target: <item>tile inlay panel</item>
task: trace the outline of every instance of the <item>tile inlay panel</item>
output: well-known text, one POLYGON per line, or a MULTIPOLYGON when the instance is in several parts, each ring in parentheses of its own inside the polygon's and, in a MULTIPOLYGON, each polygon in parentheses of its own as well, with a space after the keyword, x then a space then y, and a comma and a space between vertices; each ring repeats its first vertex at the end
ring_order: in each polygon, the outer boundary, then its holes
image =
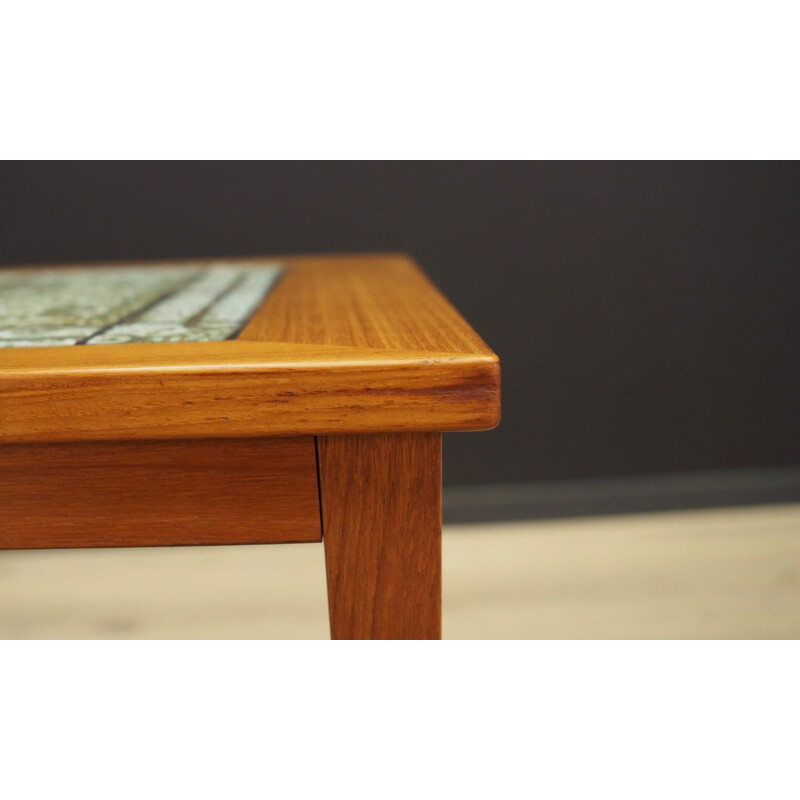
POLYGON ((244 266, 221 261, 183 266, 133 266, 55 269, 43 268, 17 268, 0 271, 0 347, 44 347, 89 344, 109 344, 157 342, 218 341, 235 337, 248 321, 275 283, 283 270, 279 264, 244 266))

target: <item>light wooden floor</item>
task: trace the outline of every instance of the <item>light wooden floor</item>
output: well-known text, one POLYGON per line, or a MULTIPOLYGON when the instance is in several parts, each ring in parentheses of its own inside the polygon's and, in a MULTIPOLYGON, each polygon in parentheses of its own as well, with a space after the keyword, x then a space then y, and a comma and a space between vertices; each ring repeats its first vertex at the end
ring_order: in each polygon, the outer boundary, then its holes
MULTIPOLYGON (((444 543, 444 629, 446 638, 796 638, 800 636, 800 504, 745 508, 446 528, 444 543)), ((165 549, 19 552, 0 552, 0 638, 327 638, 327 617, 322 546, 300 545, 165 549)))

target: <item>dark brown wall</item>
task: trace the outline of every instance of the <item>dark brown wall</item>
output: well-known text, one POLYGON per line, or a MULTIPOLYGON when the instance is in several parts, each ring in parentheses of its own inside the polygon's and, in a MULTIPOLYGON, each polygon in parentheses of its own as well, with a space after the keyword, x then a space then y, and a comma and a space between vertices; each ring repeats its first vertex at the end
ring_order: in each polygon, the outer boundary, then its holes
POLYGON ((494 433, 446 436, 446 480, 450 485, 800 463, 800 168, 797 164, 605 163, 170 163, 6 164, 0 167, 0 263, 329 251, 402 250, 412 253, 502 358, 504 370, 504 422, 494 433))

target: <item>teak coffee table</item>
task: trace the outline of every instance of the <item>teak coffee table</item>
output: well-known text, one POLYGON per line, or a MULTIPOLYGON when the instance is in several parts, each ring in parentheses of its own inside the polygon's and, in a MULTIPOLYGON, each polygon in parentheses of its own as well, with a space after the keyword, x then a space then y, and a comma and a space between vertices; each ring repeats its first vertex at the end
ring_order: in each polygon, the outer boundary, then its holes
POLYGON ((1 549, 245 544, 324 541, 332 638, 439 638, 441 634, 441 432, 489 429, 499 423, 499 360, 407 256, 398 255, 349 255, 96 265, 19 267, 0 269, 0 545, 1 549))

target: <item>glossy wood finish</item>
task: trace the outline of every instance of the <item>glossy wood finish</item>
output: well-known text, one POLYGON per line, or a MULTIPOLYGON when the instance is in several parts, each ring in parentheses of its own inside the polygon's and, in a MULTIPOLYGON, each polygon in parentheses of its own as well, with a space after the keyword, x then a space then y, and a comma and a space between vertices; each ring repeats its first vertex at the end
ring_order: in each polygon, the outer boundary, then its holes
POLYGON ((142 546, 320 541, 321 536, 314 440, 310 437, 293 438, 94 443, 0 444, 0 549, 142 546))
MULTIPOLYGON (((499 420, 499 362, 491 351, 408 258, 394 255, 280 258, 288 270, 236 341, 10 349, 0 350, 0 441, 10 442, 239 437, 300 434, 472 430, 492 428, 499 420)), ((230 260, 255 265, 276 259, 230 260)))
POLYGON ((382 434, 322 437, 318 440, 322 510, 331 629, 333 639, 441 639, 441 435, 423 434, 382 434))
POLYGON ((497 419, 497 365, 487 358, 481 363, 459 357, 404 353, 388 360, 381 351, 274 343, 227 343, 191 344, 152 345, 93 346, 37 350, 37 365, 29 364, 30 351, 9 349, 0 352, 0 441, 57 441, 236 437, 354 432, 369 430, 456 430, 492 427, 497 419), (215 344, 231 350, 207 350, 215 344))
POLYGON ((441 638, 441 431, 490 429, 500 420, 499 360, 408 257, 397 255, 355 255, 226 260, 245 266, 280 261, 286 272, 235 341, 1 349, 0 359, 0 548, 77 547, 318 541, 324 535, 332 638, 433 639, 441 638))
POLYGON ((489 357, 496 362, 496 357, 464 319, 409 257, 397 254, 361 255, 281 258, 291 266, 240 335, 239 340, 278 341, 306 344, 336 345, 383 350, 458 354, 464 356, 489 357))

